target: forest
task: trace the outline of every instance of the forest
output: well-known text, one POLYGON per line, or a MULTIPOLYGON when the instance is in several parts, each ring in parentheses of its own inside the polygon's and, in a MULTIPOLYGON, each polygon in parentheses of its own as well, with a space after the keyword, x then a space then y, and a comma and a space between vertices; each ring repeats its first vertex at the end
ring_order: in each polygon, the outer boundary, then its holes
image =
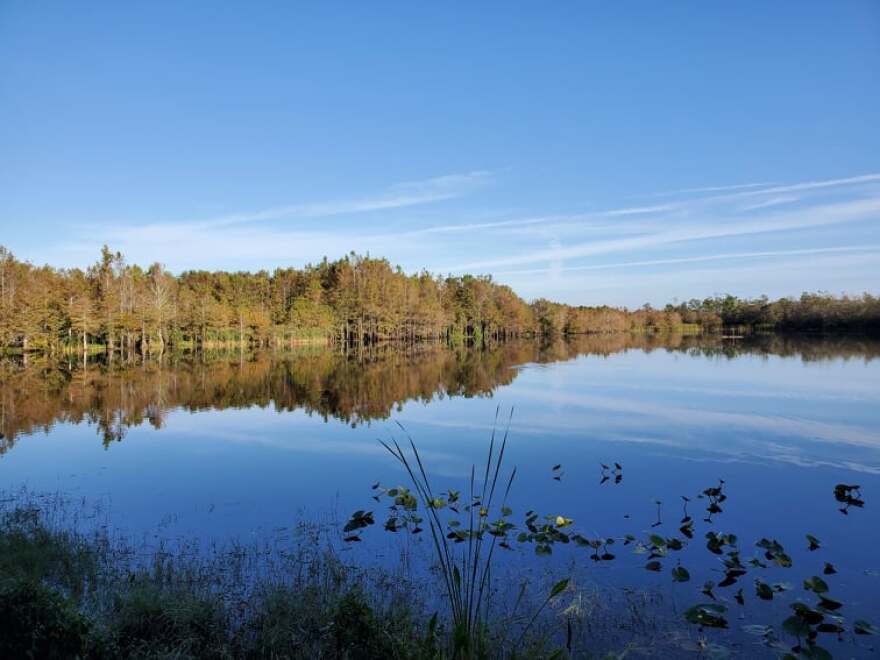
POLYGON ((157 263, 145 268, 127 263, 123 255, 104 246, 96 263, 86 269, 59 269, 19 260, 0 245, 0 349, 55 354, 76 350, 86 352, 161 354, 169 348, 278 347, 308 342, 338 342, 372 344, 382 341, 414 341, 481 342, 531 336, 550 336, 599 333, 670 331, 686 325, 704 331, 716 331, 727 325, 813 331, 843 330, 876 331, 880 326, 880 299, 869 294, 853 297, 837 297, 825 294, 803 294, 799 299, 745 300, 728 295, 654 309, 648 305, 634 310, 606 306, 596 307, 572 306, 541 299, 528 303, 507 286, 494 282, 490 276, 438 276, 425 271, 412 275, 382 259, 352 254, 332 262, 326 259, 315 265, 255 272, 187 271, 174 276, 157 263))

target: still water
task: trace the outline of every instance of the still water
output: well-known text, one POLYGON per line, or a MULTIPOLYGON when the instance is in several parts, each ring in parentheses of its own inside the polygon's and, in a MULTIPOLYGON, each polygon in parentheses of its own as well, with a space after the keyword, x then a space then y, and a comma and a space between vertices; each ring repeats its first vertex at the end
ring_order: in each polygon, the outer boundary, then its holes
MULTIPOLYGON (((113 525, 130 533, 224 539, 258 538, 299 520, 336 514, 342 520, 354 509, 371 508, 371 484, 402 485, 406 477, 376 439, 404 438, 397 422, 416 440, 438 490, 464 487, 472 463, 482 464, 498 406, 504 418, 513 409, 506 466, 518 468, 511 501, 518 514, 527 509, 571 517, 587 537, 675 535, 683 514, 681 496, 689 496, 696 536, 681 555, 666 559, 661 573, 644 571, 645 558, 617 545, 618 561, 595 566, 594 577, 599 583, 635 583, 670 590, 669 572, 680 558, 694 577, 674 594, 684 606, 694 601, 705 579, 723 580, 718 558, 704 549, 706 530, 738 534, 743 560, 760 555, 753 544, 764 536, 782 543, 798 569, 768 569, 762 581, 786 581, 802 598, 801 579, 821 572, 825 560, 837 567, 832 593, 856 619, 880 620, 880 342, 854 339, 796 339, 771 336, 742 339, 613 336, 550 344, 516 343, 481 350, 420 346, 403 351, 388 347, 352 352, 313 349, 291 354, 204 356, 141 364, 4 364, 0 373, 0 489, 60 492, 106 503, 113 525), (706 501, 696 496, 722 479, 727 499, 711 523, 704 522, 706 501), (865 505, 842 512, 833 490, 836 484, 859 484, 865 505), (601 465, 622 465, 621 479, 604 480, 601 465), (807 551, 807 533, 822 541, 820 551, 807 551)), ((748 598, 755 594, 752 575, 740 581, 748 598)), ((366 535, 378 542, 383 533, 376 528, 366 535)))

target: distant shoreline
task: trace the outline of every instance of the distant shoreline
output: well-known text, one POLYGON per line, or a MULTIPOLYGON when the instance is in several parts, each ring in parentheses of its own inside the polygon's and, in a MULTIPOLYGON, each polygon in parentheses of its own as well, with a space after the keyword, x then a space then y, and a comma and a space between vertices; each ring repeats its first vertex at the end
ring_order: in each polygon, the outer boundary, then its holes
POLYGON ((444 341, 455 346, 530 337, 552 337, 590 334, 678 332, 743 334, 743 329, 832 333, 853 332, 880 334, 880 298, 866 293, 855 297, 805 293, 795 299, 742 299, 729 295, 689 301, 656 309, 647 305, 634 310, 608 306, 574 306, 540 299, 527 303, 509 287, 494 282, 490 276, 441 276, 424 271, 412 276, 382 259, 352 255, 299 269, 291 268, 255 272, 188 271, 174 277, 156 262, 147 269, 131 264, 105 246, 98 261, 86 270, 39 267, 20 261, 0 246, 0 349, 51 355, 102 353, 124 357, 135 355, 159 355, 176 348, 210 349, 219 347, 280 348, 305 344, 370 345, 386 342, 444 341))

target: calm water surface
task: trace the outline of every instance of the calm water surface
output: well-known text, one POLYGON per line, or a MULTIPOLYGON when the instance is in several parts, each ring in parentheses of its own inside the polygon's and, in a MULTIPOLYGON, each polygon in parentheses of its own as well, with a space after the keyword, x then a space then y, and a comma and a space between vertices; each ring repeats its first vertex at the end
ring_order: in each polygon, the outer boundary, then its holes
MULTIPOLYGON (((835 562, 834 596, 845 598, 847 611, 880 624, 880 344, 865 340, 804 340, 763 337, 744 340, 610 337, 541 346, 528 342, 481 351, 420 348, 404 352, 387 348, 352 354, 317 349, 294 355, 229 356, 140 365, 4 364, 0 392, 0 488, 59 492, 107 502, 113 523, 135 534, 153 531, 215 539, 260 537, 300 519, 369 508, 372 483, 405 484, 404 476, 376 440, 402 436, 397 421, 418 441, 432 475, 442 486, 463 487, 472 463, 483 461, 497 407, 514 408, 508 464, 518 466, 513 507, 567 515, 589 536, 676 534, 684 494, 692 498, 690 513, 697 519, 696 538, 680 557, 695 578, 672 596, 689 605, 705 579, 722 580, 718 559, 704 549, 707 529, 738 534, 744 559, 754 556, 753 543, 762 537, 777 538, 794 558, 795 568, 761 574, 766 581, 785 580, 799 591, 802 578, 821 573, 823 561, 835 562), (703 522, 705 502, 694 497, 723 478, 729 499, 711 525, 703 522), (836 483, 860 484, 867 505, 842 515, 832 493, 836 483), (623 465, 623 481, 600 483, 600 463, 623 465), (823 540, 821 552, 807 552, 806 532, 823 540), (562 480, 552 480, 551 467, 563 464, 562 480), (664 525, 654 528, 658 500, 664 525)), ((679 557, 667 559, 662 574, 645 572, 643 559, 618 546, 619 561, 595 567, 599 582, 645 584, 673 590, 668 572, 679 557)), ((740 581, 748 598, 754 595, 751 574, 740 581)), ((383 534, 373 529, 367 537, 378 543, 383 534)))

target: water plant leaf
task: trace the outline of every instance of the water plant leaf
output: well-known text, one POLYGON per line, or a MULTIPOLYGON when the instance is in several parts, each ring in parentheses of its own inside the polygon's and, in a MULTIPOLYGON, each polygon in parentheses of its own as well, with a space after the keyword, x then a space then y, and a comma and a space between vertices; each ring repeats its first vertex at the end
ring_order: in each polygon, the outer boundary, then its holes
POLYGON ((819 607, 829 611, 836 611, 842 607, 842 603, 826 597, 820 595, 819 607))
POLYGON ((804 581, 804 589, 815 592, 817 594, 822 594, 827 592, 829 588, 826 582, 817 576, 813 576, 812 578, 804 581))
POLYGON ((796 615, 792 615, 785 619, 782 624, 782 630, 787 633, 798 638, 799 639, 807 637, 811 631, 810 625, 800 617, 796 615))
POLYGON ((675 582, 686 582, 690 580, 690 574, 687 569, 681 566, 678 566, 672 569, 672 577, 675 582))
POLYGON ((776 540, 769 542, 769 545, 761 546, 759 541, 759 547, 765 547, 765 558, 773 562, 778 566, 787 568, 792 566, 792 561, 789 555, 785 554, 783 547, 776 540))
POLYGON ((553 599, 565 590, 568 586, 571 578, 567 578, 560 581, 554 585, 550 592, 549 599, 553 599))
POLYGON ((686 621, 701 627, 722 628, 728 628, 728 623, 723 615, 727 608, 722 605, 713 603, 695 605, 685 611, 683 615, 686 621))
POLYGON ((677 551, 683 549, 683 544, 681 540, 673 537, 673 538, 666 539, 666 546, 673 551, 677 551))
POLYGON ((815 645, 809 645, 800 650, 800 657, 810 660, 833 660, 833 657, 830 652, 823 648, 815 645))
POLYGON ((853 623, 853 633, 860 635, 875 635, 880 634, 880 629, 868 622, 863 620, 858 620, 853 623))
POLYGON ((834 567, 831 563, 826 562, 825 561, 823 570, 823 574, 828 575, 832 575, 837 573, 836 569, 834 567))
POLYGON ((652 545, 658 548, 666 547, 666 542, 664 538, 658 535, 652 534, 649 538, 652 545))
POLYGON ((374 520, 373 513, 359 510, 352 514, 350 519, 343 528, 343 532, 348 533, 374 524, 374 520))
POLYGON ((645 569, 649 571, 658 572, 661 570, 662 566, 659 561, 653 560, 655 561, 650 561, 645 565, 645 569))
POLYGON ((845 515, 848 515, 848 508, 853 507, 860 508, 864 506, 864 502, 861 498, 860 485, 836 484, 834 491, 834 496, 837 501, 843 503, 844 507, 838 510, 845 515))
POLYGON ((755 580, 756 590, 756 594, 760 599, 765 600, 773 600, 773 591, 771 587, 767 584, 759 580, 755 580))
POLYGON ((710 580, 705 582, 702 591, 703 594, 715 600, 716 600, 713 590, 715 586, 714 582, 710 580))
POLYGON ((827 622, 819 624, 816 628, 817 632, 824 633, 841 634, 846 631, 842 626, 836 623, 831 623, 827 622))
POLYGON ((821 613, 800 602, 796 602, 790 607, 795 611, 796 615, 810 625, 816 625, 820 623, 824 620, 824 615, 821 613))
POLYGON ((808 549, 811 551, 815 551, 821 547, 820 541, 814 536, 808 533, 806 536, 809 544, 808 549))

